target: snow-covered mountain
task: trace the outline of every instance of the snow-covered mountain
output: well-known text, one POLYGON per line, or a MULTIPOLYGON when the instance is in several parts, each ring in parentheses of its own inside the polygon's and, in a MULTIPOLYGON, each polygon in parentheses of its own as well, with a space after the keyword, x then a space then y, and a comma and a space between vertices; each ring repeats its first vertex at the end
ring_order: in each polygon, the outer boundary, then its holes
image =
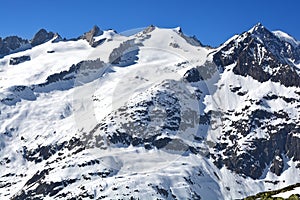
POLYGON ((272 32, 259 23, 248 31, 233 37, 217 48, 205 47, 197 38, 184 35, 180 28, 168 29, 151 26, 133 35, 125 36, 113 30, 100 30, 97 26, 77 38, 64 40, 60 35, 41 29, 30 41, 14 36, 0 39, 0 199, 239 199, 264 191, 277 189, 300 182, 300 70, 300 42, 280 30, 272 32))

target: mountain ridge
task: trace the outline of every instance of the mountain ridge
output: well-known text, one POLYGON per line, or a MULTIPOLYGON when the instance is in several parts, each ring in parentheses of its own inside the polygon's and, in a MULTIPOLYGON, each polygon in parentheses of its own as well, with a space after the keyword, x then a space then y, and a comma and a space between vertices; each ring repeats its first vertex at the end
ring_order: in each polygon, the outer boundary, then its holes
POLYGON ((123 36, 112 30, 103 31, 96 27, 75 40, 55 40, 53 33, 42 31, 42 43, 23 51, 6 55, 0 61, 0 109, 0 193, 2 198, 19 199, 56 199, 89 198, 102 199, 121 198, 136 199, 144 197, 170 199, 226 199, 243 198, 270 189, 276 189, 299 182, 300 161, 299 114, 299 47, 289 40, 285 40, 258 24, 250 30, 234 37, 216 49, 203 46, 196 38, 184 36, 181 29, 165 29, 151 26, 131 36, 123 36))

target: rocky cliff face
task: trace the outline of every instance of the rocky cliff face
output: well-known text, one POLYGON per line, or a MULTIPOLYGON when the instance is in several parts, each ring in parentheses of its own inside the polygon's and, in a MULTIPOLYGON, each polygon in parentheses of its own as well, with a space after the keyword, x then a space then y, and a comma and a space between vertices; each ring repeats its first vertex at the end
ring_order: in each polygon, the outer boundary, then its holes
POLYGON ((233 72, 238 75, 246 76, 248 75, 261 82, 264 82, 270 80, 275 82, 279 82, 287 87, 292 86, 300 87, 299 69, 294 65, 300 62, 299 53, 300 55, 300 47, 281 40, 260 24, 258 24, 250 31, 244 33, 232 40, 227 44, 222 46, 220 50, 214 56, 214 62, 220 66, 225 66, 236 63, 233 72))
POLYGON ((239 76, 249 77, 262 83, 270 81, 291 88, 291 96, 280 95, 280 91, 273 92, 271 88, 266 88, 265 94, 255 99, 255 88, 248 90, 243 89, 244 85, 236 86, 232 85, 231 93, 232 92, 252 103, 243 107, 240 112, 233 110, 226 111, 225 116, 234 115, 239 119, 227 121, 225 118, 223 123, 228 123, 231 128, 226 131, 222 131, 221 141, 227 141, 216 144, 216 151, 223 152, 215 161, 220 168, 224 165, 233 171, 257 179, 263 176, 265 169, 271 166, 270 170, 279 176, 284 170, 283 157, 299 161, 299 157, 295 151, 295 147, 299 138, 294 136, 295 133, 299 133, 299 120, 298 116, 292 117, 290 112, 285 110, 284 107, 276 108, 277 111, 270 111, 269 105, 276 101, 281 101, 288 105, 293 104, 294 113, 299 113, 299 100, 298 91, 300 86, 299 67, 299 47, 292 44, 279 38, 260 24, 248 31, 238 36, 223 45, 213 56, 213 61, 225 71, 228 70, 239 76), (262 131, 266 134, 264 138, 255 138, 251 139, 251 134, 257 134, 262 131), (250 137, 242 144, 249 147, 242 151, 240 140, 250 137), (228 140, 232 142, 232 146, 228 147, 228 140), (274 123, 276 120, 281 123, 274 123))
POLYGON ((36 33, 31 41, 31 45, 34 46, 36 46, 46 42, 53 38, 55 34, 52 32, 48 32, 44 29, 39 30, 37 33, 36 33))
POLYGON ((24 45, 28 44, 29 42, 29 41, 16 36, 11 36, 4 38, 5 39, 0 38, 0 57, 5 55, 9 54, 9 53, 19 49, 20 48, 24 45))
POLYGON ((103 34, 103 31, 101 30, 100 29, 98 26, 94 26, 91 30, 83 34, 80 38, 80 39, 84 39, 88 41, 90 45, 94 47, 98 45, 98 44, 99 43, 95 42, 94 37, 99 36, 103 34))

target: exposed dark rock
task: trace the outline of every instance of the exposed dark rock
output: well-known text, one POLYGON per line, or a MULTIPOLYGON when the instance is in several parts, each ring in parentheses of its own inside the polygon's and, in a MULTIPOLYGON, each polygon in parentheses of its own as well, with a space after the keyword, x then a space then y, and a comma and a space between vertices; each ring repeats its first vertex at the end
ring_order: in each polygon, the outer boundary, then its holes
POLYGON ((230 88, 231 92, 235 92, 239 91, 242 87, 232 87, 234 88, 230 88))
POLYGON ((215 73, 220 73, 222 70, 223 69, 219 69, 215 64, 215 63, 209 61, 207 62, 206 62, 202 65, 201 66, 197 66, 197 68, 201 77, 202 80, 207 80, 213 77, 215 73))
POLYGON ((122 66, 126 66, 130 64, 133 64, 137 59, 137 55, 139 51, 138 48, 141 44, 137 44, 135 43, 135 39, 130 39, 132 40, 128 40, 122 43, 110 53, 109 58, 109 63, 116 64, 121 64, 122 66))
POLYGON ((172 42, 168 45, 174 48, 180 48, 179 44, 177 43, 172 42))
POLYGON ((272 54, 279 58, 279 57, 284 58, 288 58, 292 60, 295 60, 295 63, 298 63, 300 60, 300 46, 295 46, 292 44, 284 40, 282 40, 275 35, 265 27, 261 24, 257 24, 250 32, 255 39, 258 40, 260 39, 263 43, 263 44, 268 50, 272 52, 272 54))
POLYGON ((22 190, 10 199, 16 200, 33 199, 42 199, 47 196, 53 197, 60 191, 65 187, 76 182, 79 179, 67 179, 69 180, 64 180, 60 182, 40 182, 38 183, 36 188, 29 188, 25 191, 26 190, 22 190))
POLYGON ((147 27, 143 32, 143 34, 147 34, 153 31, 154 29, 155 31, 155 26, 153 25, 151 25, 147 27))
POLYGON ((23 44, 21 43, 25 43, 28 41, 26 40, 25 40, 19 37, 15 36, 10 36, 4 39, 4 40, 6 43, 8 48, 12 50, 14 50, 20 48, 20 46, 23 44))
POLYGON ((100 164, 100 161, 96 159, 93 159, 95 160, 91 160, 77 165, 79 166, 77 167, 84 167, 93 165, 98 164, 100 164))
POLYGON ((246 32, 239 36, 239 41, 237 44, 235 39, 234 39, 224 46, 219 51, 214 54, 213 60, 218 66, 225 67, 234 63, 237 65, 233 68, 233 72, 238 75, 246 76, 250 76, 259 81, 264 82, 270 80, 280 83, 287 87, 292 86, 300 87, 300 78, 295 65, 287 59, 295 60, 295 63, 299 62, 300 58, 300 48, 294 48, 290 44, 279 39, 271 32, 259 24, 258 26, 254 28, 252 32, 246 32))
POLYGON ((34 161, 37 163, 41 162, 48 159, 53 155, 68 145, 67 142, 64 142, 64 143, 52 145, 43 146, 37 147, 39 148, 28 150, 25 146, 23 149, 23 156, 26 160, 30 161, 34 161))
POLYGON ((153 187, 159 194, 166 198, 169 196, 169 192, 163 188, 161 188, 157 186, 156 186, 154 187, 153 187))
POLYGON ((14 52, 21 48, 23 46, 29 43, 28 40, 26 40, 16 36, 10 36, 3 39, 0 36, 0 57, 3 56, 4 56, 12 52, 14 52))
POLYGON ((36 97, 33 91, 30 87, 21 85, 18 85, 14 86, 10 88, 9 89, 10 93, 11 92, 18 97, 22 99, 31 101, 36 100, 36 97))
POLYGON ((270 169, 270 171, 276 174, 277 176, 281 175, 281 174, 283 171, 284 166, 283 159, 281 155, 276 155, 272 162, 270 169))
POLYGON ((90 45, 94 47, 101 43, 102 42, 98 42, 98 44, 94 43, 94 37, 97 36, 102 35, 103 33, 102 29, 101 31, 99 27, 95 25, 89 32, 83 33, 85 34, 81 36, 80 39, 84 39, 88 41, 90 45))
POLYGON ((188 43, 191 45, 196 46, 203 46, 203 44, 199 41, 195 35, 190 37, 183 34, 182 30, 180 27, 178 31, 177 31, 180 36, 188 43))
POLYGON ((153 143, 154 146, 158 149, 160 149, 167 146, 170 141, 172 141, 172 139, 168 138, 160 138, 162 139, 155 140, 153 143))
POLYGON ((278 99, 278 96, 274 94, 267 94, 269 95, 262 97, 266 100, 271 100, 278 99))
POLYGON ((15 85, 17 86, 13 86, 9 88, 8 87, 8 92, 5 98, 1 99, 0 100, 3 103, 7 105, 14 105, 22 100, 26 100, 31 101, 36 100, 36 96, 31 88, 27 86, 19 85, 15 85))
POLYGON ((0 38, 0 49, 3 48, 4 44, 4 43, 1 37, 0 38))
POLYGON ((300 139, 298 135, 297 137, 297 133, 299 136, 300 130, 294 130, 288 134, 286 143, 285 147, 286 153, 289 158, 293 158, 294 161, 300 161, 300 139))
POLYGON ((215 73, 220 71, 217 67, 213 62, 206 62, 202 65, 201 66, 197 66, 187 71, 184 75, 183 78, 189 82, 196 82, 202 80, 206 81, 207 80, 213 77, 215 73))
MULTIPOLYGON (((191 111, 182 112, 182 117, 180 117, 181 113, 179 101, 174 93, 167 90, 162 90, 153 95, 148 101, 141 101, 134 106, 134 110, 132 107, 122 107, 117 110, 106 117, 109 121, 109 122, 105 119, 95 127, 92 131, 81 138, 81 141, 92 146, 95 146, 99 148, 105 148, 107 145, 112 147, 117 146, 127 147, 131 145, 143 147, 147 149, 151 149, 155 148, 168 151, 197 154, 198 150, 195 148, 190 146, 180 139, 172 139, 166 135, 162 135, 167 133, 174 134, 178 131, 180 132, 194 125, 185 115, 191 116, 193 112, 191 111), (110 132, 107 127, 115 127, 115 132, 110 132), (124 117, 128 120, 121 120, 119 119, 124 117), (106 137, 102 137, 103 133, 106 137), (88 140, 93 140, 93 142, 88 140)), ((164 88, 169 84, 174 85, 166 81, 164 88)))
MULTIPOLYGON (((76 64, 73 65, 67 70, 62 71, 58 73, 55 73, 47 77, 46 81, 43 83, 37 85, 33 85, 34 91, 44 91, 47 86, 51 84, 57 83, 57 87, 56 89, 64 90, 72 88, 77 83, 76 80, 80 82, 82 78, 84 83, 84 81, 88 82, 102 76, 106 71, 106 66, 104 62, 99 59, 95 59, 97 60, 90 60, 82 61, 75 65, 76 64)), ((50 89, 54 89, 52 88, 50 87, 50 89)))
POLYGON ((39 171, 30 178, 25 184, 25 186, 29 186, 45 178, 45 176, 49 174, 49 170, 50 171, 52 170, 49 168, 47 169, 45 169, 41 171, 39 171))
POLYGON ((32 40, 31 39, 31 44, 32 46, 36 46, 44 43, 52 39, 55 35, 53 32, 48 32, 44 29, 40 29, 34 36, 32 40))
MULTIPOLYGON (((281 155, 287 155, 290 159, 295 157, 295 161, 299 159, 299 144, 300 140, 296 138, 292 138, 293 132, 300 132, 300 129, 294 124, 283 124, 281 129, 274 126, 268 125, 267 129, 270 139, 265 139, 261 138, 250 141, 246 141, 251 143, 250 148, 238 154, 239 148, 235 141, 239 138, 235 137, 232 141, 234 142, 234 146, 228 148, 228 145, 217 144, 215 148, 219 151, 225 150, 223 154, 229 158, 220 158, 214 163, 220 167, 224 164, 231 170, 244 175, 249 176, 255 179, 259 178, 263 173, 265 167, 272 163, 271 170, 278 175, 282 174, 283 166, 281 155)), ((240 133, 244 137, 245 137, 257 128, 262 126, 261 120, 266 120, 271 121, 277 118, 285 119, 287 116, 282 113, 272 113, 261 110, 258 110, 251 113, 249 120, 241 120, 231 123, 238 132, 234 134, 240 133)), ((225 136, 230 138, 232 133, 231 133, 225 136)))
MULTIPOLYGON (((220 142, 214 147, 217 151, 224 151, 225 159, 220 157, 216 159, 215 164, 219 167, 225 166, 236 173, 251 177, 255 179, 261 177, 265 168, 271 164, 270 171, 280 176, 284 169, 283 156, 296 160, 300 160, 300 140, 297 136, 300 131, 299 127, 292 123, 285 123, 274 125, 271 122, 277 119, 288 121, 290 118, 288 114, 282 111, 275 112, 259 109, 249 112, 250 106, 242 108, 243 113, 233 113, 237 116, 243 116, 243 118, 231 122, 232 130, 226 132, 221 137, 232 142, 232 146, 228 149, 228 143, 220 142), (247 137, 257 131, 263 130, 268 138, 250 139, 245 141, 245 145, 249 148, 242 151, 237 143, 240 137, 247 137)), ((215 64, 223 69, 234 63, 233 71, 236 75, 249 76, 260 82, 271 81, 280 83, 287 87, 293 86, 300 87, 300 82, 299 71, 294 64, 300 61, 299 47, 293 45, 276 37, 275 35, 260 24, 259 24, 250 31, 242 34, 236 38, 223 45, 221 49, 214 54, 213 59, 215 64)), ((267 106, 269 101, 281 99, 287 103, 295 103, 299 101, 294 98, 290 98, 270 93, 254 103, 263 107, 267 106)), ((241 87, 231 87, 230 90, 242 96, 246 95, 248 91, 243 91, 241 87)))
POLYGON ((16 65, 22 63, 26 61, 30 61, 31 60, 30 56, 22 56, 18 57, 12 57, 9 62, 10 65, 16 65))
POLYGON ((93 47, 98 47, 96 46, 100 45, 106 41, 106 38, 104 38, 97 41, 95 41, 90 45, 93 47))
POLYGON ((184 74, 184 79, 185 79, 189 82, 197 82, 201 80, 199 72, 197 68, 193 68, 189 70, 184 74))
POLYGON ((238 92, 237 95, 242 96, 246 95, 248 92, 246 91, 241 91, 243 92, 238 92))

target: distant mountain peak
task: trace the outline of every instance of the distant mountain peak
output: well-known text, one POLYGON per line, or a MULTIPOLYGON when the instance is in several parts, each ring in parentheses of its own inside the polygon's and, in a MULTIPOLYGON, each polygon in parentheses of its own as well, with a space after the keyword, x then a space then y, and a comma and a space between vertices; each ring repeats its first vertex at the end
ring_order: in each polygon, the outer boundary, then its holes
POLYGON ((85 33, 81 36, 80 35, 80 39, 84 39, 88 41, 90 45, 92 45, 94 41, 93 37, 94 39, 94 37, 99 36, 103 34, 103 31, 96 25, 95 24, 92 28, 92 29, 85 33))
POLYGON ((273 33, 270 31, 264 26, 260 23, 258 23, 254 26, 248 31, 248 33, 256 35, 269 35, 273 33))
POLYGON ((259 22, 254 26, 254 28, 259 29, 260 28, 264 28, 263 24, 259 22))
POLYGON ((55 34, 52 32, 51 31, 49 32, 46 30, 42 28, 43 29, 41 29, 36 33, 31 41, 31 45, 34 46, 36 46, 46 42, 52 39, 53 37, 54 39, 55 34))
POLYGON ((259 23, 249 30, 250 31, 245 32, 225 43, 221 50, 214 54, 214 60, 217 65, 225 67, 236 62, 236 67, 232 69, 235 74, 245 76, 250 76, 260 82, 264 82, 270 80, 274 82, 278 82, 287 87, 292 86, 300 87, 299 74, 293 69, 296 69, 295 63, 300 61, 299 51, 300 52, 299 48, 293 48, 291 42, 290 43, 291 38, 284 40, 280 38, 283 34, 279 37, 259 23))
POLYGON ((191 36, 188 36, 184 34, 182 28, 179 26, 173 29, 173 30, 179 34, 182 38, 186 40, 186 42, 194 46, 204 46, 198 39, 195 35, 191 36))
POLYGON ((153 25, 149 25, 148 27, 144 29, 143 33, 145 33, 146 34, 151 32, 157 28, 157 27, 153 25))
POLYGON ((29 43, 28 40, 21 38, 17 36, 9 36, 2 39, 0 36, 0 57, 4 56, 12 52, 14 52, 20 48, 24 45, 25 45, 29 43))

